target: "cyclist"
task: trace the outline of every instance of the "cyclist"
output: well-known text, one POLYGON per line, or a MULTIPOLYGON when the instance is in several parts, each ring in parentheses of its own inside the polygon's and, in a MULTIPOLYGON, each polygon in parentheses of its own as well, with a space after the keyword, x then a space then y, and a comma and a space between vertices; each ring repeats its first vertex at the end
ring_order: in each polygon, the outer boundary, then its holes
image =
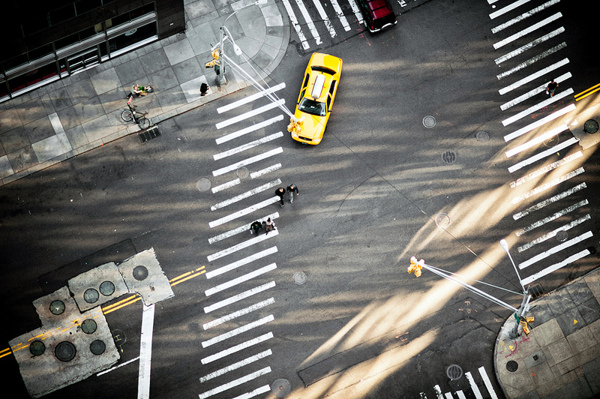
POLYGON ((287 186, 287 192, 289 193, 289 197, 290 203, 293 203, 294 193, 295 191, 296 195, 299 195, 299 191, 297 186, 293 183, 291 183, 291 184, 287 186))

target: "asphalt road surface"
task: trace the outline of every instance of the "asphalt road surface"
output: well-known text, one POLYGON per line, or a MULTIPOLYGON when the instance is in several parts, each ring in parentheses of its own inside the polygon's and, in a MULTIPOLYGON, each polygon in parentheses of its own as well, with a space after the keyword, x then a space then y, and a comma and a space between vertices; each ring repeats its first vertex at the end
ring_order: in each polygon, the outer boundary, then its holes
MULTIPOLYGON (((494 34, 492 28, 546 3, 539 0, 493 19, 489 15, 500 9, 481 1, 433 1, 419 3, 406 13, 397 3, 398 26, 376 35, 353 31, 303 50, 294 35, 284 60, 268 84, 286 84, 275 93, 293 110, 305 66, 312 51, 328 52, 345 60, 341 83, 323 143, 313 148, 292 141, 285 129, 289 120, 264 97, 239 105, 256 91, 247 89, 159 124, 161 136, 142 145, 135 134, 0 188, 1 208, 3 343, 40 326, 31 302, 61 286, 68 278, 108 261, 119 262, 151 246, 169 279, 195 271, 194 277, 172 287, 176 297, 156 304, 152 345, 150 398, 180 397, 401 398, 435 397, 433 387, 438 384, 444 392, 460 390, 473 397, 465 378, 449 383, 448 366, 457 364, 485 390, 478 368, 483 366, 499 398, 503 394, 494 377, 492 357, 495 337, 510 311, 429 272, 417 278, 405 272, 412 254, 439 268, 513 291, 509 292, 478 283, 477 287, 518 308, 521 301, 519 280, 499 241, 506 238, 516 263, 532 263, 519 273, 545 293, 597 267, 598 198, 596 147, 571 143, 577 114, 592 106, 595 95, 576 102, 576 95, 597 84, 598 66, 593 63, 591 28, 582 23, 586 11, 566 2, 551 5, 494 34), (533 137, 528 133, 514 134, 575 103, 576 112, 548 121, 553 130, 565 122, 569 127, 519 151, 533 137), (278 230, 255 237, 242 227, 254 220, 272 216, 278 230), (281 208, 273 198, 274 189, 292 183, 297 185, 301 194, 281 208), (552 98, 538 89, 549 78, 562 78, 552 98), (532 35, 501 41, 546 20, 532 35), (550 72, 520 87, 515 84, 544 69, 550 72), (543 271, 566 259, 572 259, 552 273, 543 271), (544 40, 523 51, 523 46, 542 36, 544 40), (567 237, 555 232, 569 225, 567 237), (268 126, 248 132, 260 122, 268 126), (548 152, 534 163, 530 157, 548 152)), ((105 315, 114 335, 118 335, 122 366, 50 394, 47 398, 137 398, 142 304, 137 302, 105 315)), ((9 356, 0 359, 4 390, 12 397, 27 397, 15 360, 9 356)))

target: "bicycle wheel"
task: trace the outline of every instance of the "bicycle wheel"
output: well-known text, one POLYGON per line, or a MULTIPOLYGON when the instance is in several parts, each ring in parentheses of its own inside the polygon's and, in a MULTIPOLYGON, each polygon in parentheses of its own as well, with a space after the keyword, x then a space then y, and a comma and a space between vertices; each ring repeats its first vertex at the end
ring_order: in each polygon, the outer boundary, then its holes
POLYGON ((145 130, 149 128, 150 126, 150 122, 147 118, 143 117, 142 117, 138 119, 138 126, 143 130, 145 130))
POLYGON ((131 122, 133 119, 133 113, 129 110, 123 110, 123 112, 121 114, 121 118, 126 122, 131 122))

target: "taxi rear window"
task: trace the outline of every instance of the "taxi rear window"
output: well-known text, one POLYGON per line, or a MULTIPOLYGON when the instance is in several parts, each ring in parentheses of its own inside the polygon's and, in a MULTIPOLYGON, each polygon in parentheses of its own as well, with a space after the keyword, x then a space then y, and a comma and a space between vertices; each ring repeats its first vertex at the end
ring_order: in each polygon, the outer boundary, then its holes
POLYGON ((335 71, 325 67, 321 66, 312 66, 311 68, 312 70, 320 72, 329 74, 330 75, 334 75, 335 73, 335 71))

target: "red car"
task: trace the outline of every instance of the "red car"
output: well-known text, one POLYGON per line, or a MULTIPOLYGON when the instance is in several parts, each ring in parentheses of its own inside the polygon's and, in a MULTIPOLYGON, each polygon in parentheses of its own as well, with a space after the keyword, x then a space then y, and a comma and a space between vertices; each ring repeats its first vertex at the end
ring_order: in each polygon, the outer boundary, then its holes
POLYGON ((395 15, 388 0, 358 0, 361 9, 365 20, 365 25, 370 32, 377 32, 397 24, 397 20, 395 15))

